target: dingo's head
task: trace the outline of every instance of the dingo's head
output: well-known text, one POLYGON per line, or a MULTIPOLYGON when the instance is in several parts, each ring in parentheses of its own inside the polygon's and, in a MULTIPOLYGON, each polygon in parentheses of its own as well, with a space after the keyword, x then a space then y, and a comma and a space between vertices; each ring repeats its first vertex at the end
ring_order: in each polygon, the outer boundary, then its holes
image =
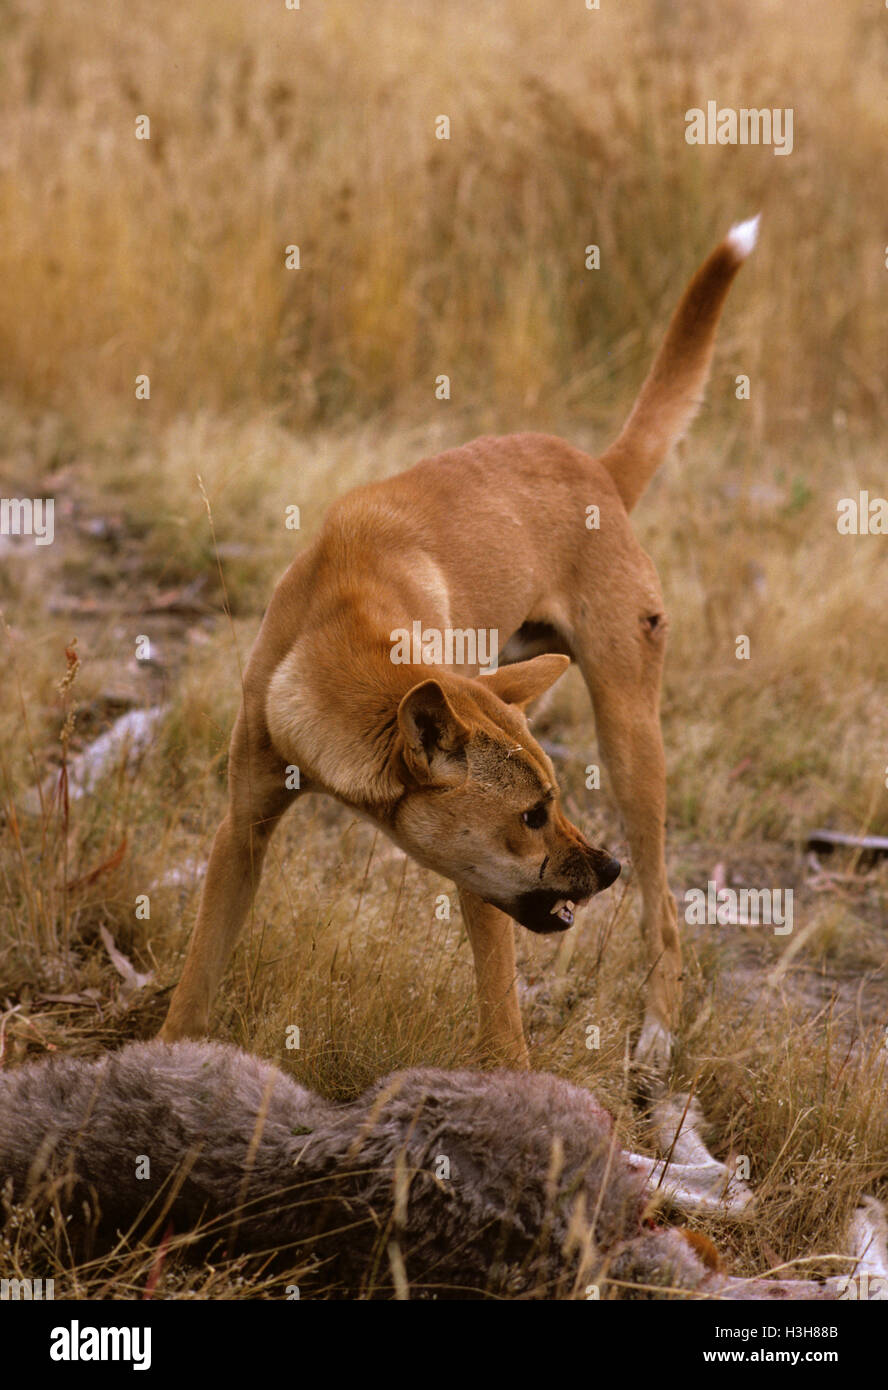
POLYGON ((505 667, 473 680, 447 673, 415 685, 402 699, 398 711, 397 775, 404 789, 392 816, 391 833, 411 856, 497 907, 535 933, 559 932, 573 925, 575 906, 616 881, 621 865, 607 851, 591 846, 561 811, 552 763, 530 734, 522 706, 551 686, 570 664, 566 656, 550 654, 505 667))

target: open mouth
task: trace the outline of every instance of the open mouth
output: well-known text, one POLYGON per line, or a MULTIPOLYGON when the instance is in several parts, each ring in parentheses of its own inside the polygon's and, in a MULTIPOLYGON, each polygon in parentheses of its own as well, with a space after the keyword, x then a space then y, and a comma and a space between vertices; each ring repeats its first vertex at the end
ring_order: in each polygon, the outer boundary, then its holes
POLYGON ((488 902, 520 923, 524 927, 541 935, 548 935, 554 931, 564 931, 573 926, 577 910, 620 877, 620 861, 602 853, 592 873, 579 874, 572 885, 568 879, 568 892, 560 892, 553 888, 533 888, 506 902, 499 898, 487 898, 488 902))
POLYGON ((590 887, 588 877, 572 896, 542 887, 523 893, 508 902, 490 898, 490 902, 532 932, 539 934, 561 933, 573 926, 578 909, 583 906, 598 892, 609 886, 619 877, 621 866, 616 859, 602 855, 602 865, 596 867, 594 885, 590 887))
POLYGON ((574 921, 574 914, 576 910, 576 903, 569 899, 559 899, 550 910, 550 916, 557 916, 566 927, 572 926, 574 921))
POLYGON ((573 926, 577 910, 591 899, 592 894, 588 893, 571 899, 563 895, 557 896, 550 890, 537 890, 524 894, 510 903, 500 902, 494 904, 527 929, 538 934, 550 934, 564 931, 573 926))

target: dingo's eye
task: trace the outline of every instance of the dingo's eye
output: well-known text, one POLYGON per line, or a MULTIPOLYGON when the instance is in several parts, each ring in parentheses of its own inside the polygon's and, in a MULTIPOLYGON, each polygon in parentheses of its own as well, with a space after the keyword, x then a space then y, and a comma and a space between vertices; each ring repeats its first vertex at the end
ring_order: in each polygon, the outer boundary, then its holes
POLYGON ((521 819, 525 825, 532 829, 538 829, 543 827, 547 823, 548 817, 548 809, 545 804, 539 803, 528 810, 521 813, 521 819))

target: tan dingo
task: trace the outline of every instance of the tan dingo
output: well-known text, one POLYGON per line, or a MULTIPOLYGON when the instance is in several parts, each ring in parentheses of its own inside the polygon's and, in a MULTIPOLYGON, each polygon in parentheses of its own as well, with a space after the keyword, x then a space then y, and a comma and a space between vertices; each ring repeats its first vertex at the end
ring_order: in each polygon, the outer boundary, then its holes
POLYGON ((662 1076, 680 1003, 681 956, 675 902, 668 886, 664 859, 665 777, 658 705, 667 626, 656 570, 634 536, 628 516, 656 469, 696 412, 705 384, 720 312, 734 275, 756 242, 757 219, 732 229, 691 280, 628 421, 614 444, 597 460, 555 437, 533 434, 480 439, 348 494, 331 508, 318 538, 293 562, 274 592, 244 677, 243 704, 230 742, 230 807, 216 834, 191 946, 161 1034, 168 1041, 207 1033, 213 997, 252 901, 270 834, 287 807, 307 792, 324 792, 368 816, 418 862, 456 881, 476 967, 483 1046, 501 1060, 523 1064, 527 1057, 517 999, 512 918, 534 932, 563 931, 572 924, 575 907, 614 881, 621 867, 606 850, 591 846, 561 811, 552 763, 530 734, 523 710, 576 660, 592 697, 601 749, 623 817, 643 901, 642 925, 649 967, 648 1002, 635 1060, 662 1076), (428 666, 423 645, 405 655, 395 635, 418 632, 457 635, 492 633, 501 637, 500 667, 487 673, 463 657, 428 666), (287 765, 299 767, 300 791, 286 789, 287 765), (598 527, 587 527, 588 507, 598 507, 598 527))

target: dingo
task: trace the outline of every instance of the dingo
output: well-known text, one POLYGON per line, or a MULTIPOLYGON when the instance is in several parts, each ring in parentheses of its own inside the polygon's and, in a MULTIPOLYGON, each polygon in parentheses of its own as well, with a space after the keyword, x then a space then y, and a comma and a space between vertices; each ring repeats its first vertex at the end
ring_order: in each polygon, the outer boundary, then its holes
POLYGON ((527 1064, 515 979, 513 919, 534 932, 562 931, 573 924, 575 907, 614 882, 621 866, 606 850, 591 846, 561 810, 552 763, 530 734, 523 708, 577 661, 593 701, 599 740, 625 824, 643 902, 641 924, 650 968, 646 1012, 634 1059, 652 1076, 665 1074, 680 1000, 681 955, 675 901, 668 887, 664 858, 665 780, 658 700, 667 626, 655 567, 634 536, 627 515, 698 407, 705 386, 720 312, 736 272, 755 244, 758 218, 733 228, 691 279, 623 431, 598 460, 556 438, 534 433, 480 439, 348 494, 331 508, 317 539, 297 557, 276 587, 244 676, 243 701, 230 746, 230 807, 215 837, 191 946, 161 1034, 167 1042, 207 1033, 213 997, 252 901, 270 835, 284 811, 306 792, 325 792, 370 818, 415 860, 456 882, 475 960, 483 1048, 504 1062, 527 1064), (496 671, 393 660, 393 632, 413 631, 414 622, 435 630, 496 631, 503 637, 496 671), (287 765, 299 768, 299 791, 287 788, 287 765), (598 508, 596 528, 586 527, 589 504, 598 508))

